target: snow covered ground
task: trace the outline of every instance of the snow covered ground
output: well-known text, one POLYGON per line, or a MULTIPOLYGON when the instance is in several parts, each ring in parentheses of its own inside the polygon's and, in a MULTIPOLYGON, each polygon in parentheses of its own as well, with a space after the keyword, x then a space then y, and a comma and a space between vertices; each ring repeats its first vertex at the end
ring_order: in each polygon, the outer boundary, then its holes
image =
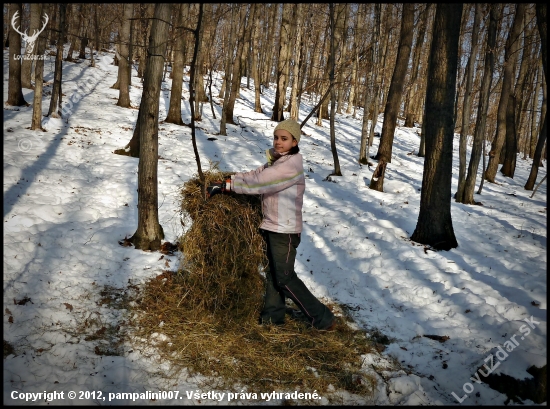
MULTIPOLYGON (((343 176, 324 180, 333 168, 328 120, 318 128, 310 118, 300 144, 307 172, 303 236, 297 259, 297 273, 317 296, 346 305, 361 327, 385 334, 392 341, 382 353, 366 356, 365 367, 378 373, 379 385, 373 400, 353 401, 346 393, 303 403, 370 403, 400 405, 504 404, 506 396, 475 380, 477 371, 492 353, 495 357, 494 373, 506 373, 519 379, 530 378, 527 367, 546 365, 547 317, 547 183, 543 183, 533 198, 523 188, 532 163, 519 157, 514 180, 497 174, 498 184, 485 183, 482 194, 475 197, 484 206, 468 206, 452 202, 452 220, 459 247, 447 252, 435 252, 409 240, 418 218, 423 162, 416 154, 420 140, 414 129, 397 127, 391 164, 387 166, 384 194, 367 188, 374 169, 357 164, 362 116, 360 111, 355 119, 348 115, 336 115, 337 147, 343 176), (422 335, 449 337, 443 343, 422 335)), ((282 404, 282 399, 241 399, 239 391, 217 391, 225 396, 199 398, 185 393, 208 393, 197 384, 201 380, 183 375, 168 383, 164 376, 169 365, 146 357, 123 343, 117 346, 117 355, 97 355, 98 348, 114 347, 93 337, 85 329, 124 326, 123 294, 130 284, 139 285, 168 267, 176 270, 180 254, 159 259, 159 254, 120 246, 117 242, 134 233, 137 226, 137 159, 111 153, 129 142, 138 111, 117 107, 118 91, 109 88, 116 82, 117 67, 111 65, 113 54, 101 53, 95 69, 86 62, 64 63, 63 88, 65 102, 79 89, 63 120, 45 119, 46 132, 30 131, 32 107, 4 107, 3 133, 4 217, 4 339, 15 348, 4 360, 4 404, 123 405, 144 404, 282 404), (179 397, 151 400, 149 395, 136 395, 136 399, 108 394, 157 392, 178 391, 179 397), (228 392, 237 394, 230 402, 228 392)), ((235 171, 254 169, 265 161, 264 152, 270 145, 275 123, 270 120, 275 88, 265 90, 261 100, 265 114, 253 113, 254 95, 243 78, 242 98, 236 101, 235 118, 240 125, 228 125, 228 137, 218 135, 222 107, 215 105, 217 119, 213 119, 209 105, 205 105, 197 133, 198 149, 205 169, 210 161, 219 161, 220 169, 235 171)), ((159 214, 168 241, 175 242, 181 234, 178 192, 183 183, 197 173, 189 127, 161 123, 159 134, 159 214)), ((166 117, 171 79, 162 84, 160 121, 166 117)), ((142 85, 136 76, 131 89, 132 105, 139 106, 142 85)), ((453 194, 456 190, 458 170, 458 141, 456 137, 453 165, 453 194)), ((53 83, 53 57, 46 60, 45 82, 53 83)), ((4 103, 7 99, 8 59, 4 49, 4 103)), ((186 90, 181 112, 186 123, 191 122, 186 90)), ((312 106, 304 99, 300 118, 305 118, 312 106)), ((50 96, 44 95, 42 112, 47 113, 50 96)), ((24 89, 25 100, 32 102, 33 90, 24 89)), ((544 177, 548 165, 545 161, 537 179, 544 177)), ((370 155, 377 152, 377 137, 370 155)), ((220 83, 218 73, 214 96, 220 83)))

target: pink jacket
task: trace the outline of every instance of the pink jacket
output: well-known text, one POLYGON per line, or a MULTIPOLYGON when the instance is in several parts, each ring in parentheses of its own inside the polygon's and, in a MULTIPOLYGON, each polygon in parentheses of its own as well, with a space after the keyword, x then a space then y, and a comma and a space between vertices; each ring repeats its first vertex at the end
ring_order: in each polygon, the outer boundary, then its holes
POLYGON ((298 153, 293 155, 283 155, 271 165, 267 163, 252 171, 244 173, 237 173, 231 176, 231 189, 240 194, 261 194, 263 218, 260 228, 277 233, 302 233, 302 214, 303 196, 305 189, 305 181, 302 155, 298 153))

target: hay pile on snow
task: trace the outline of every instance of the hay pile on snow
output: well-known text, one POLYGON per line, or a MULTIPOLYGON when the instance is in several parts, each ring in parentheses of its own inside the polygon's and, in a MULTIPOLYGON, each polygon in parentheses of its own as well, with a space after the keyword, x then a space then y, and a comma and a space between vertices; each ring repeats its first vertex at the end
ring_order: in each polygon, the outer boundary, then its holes
MULTIPOLYGON (((364 332, 353 329, 342 321, 337 332, 320 331, 288 317, 284 326, 259 325, 258 321, 263 302, 264 278, 261 272, 267 261, 264 254, 264 244, 258 229, 262 219, 260 197, 248 195, 217 195, 208 200, 204 200, 200 181, 196 178, 186 182, 182 190, 182 211, 186 216, 186 231, 179 244, 183 254, 181 269, 177 272, 167 271, 146 283, 137 300, 134 317, 130 325, 134 330, 133 342, 144 352, 170 363, 175 375, 184 369, 193 374, 200 374, 206 377, 204 383, 212 388, 234 387, 239 384, 254 387, 254 392, 279 390, 283 391, 324 392, 333 387, 364 395, 372 392, 372 378, 361 370, 362 355, 373 350, 364 332)), ((214 169, 205 174, 207 183, 225 178, 229 175, 214 169)), ((333 308, 336 315, 346 316, 336 304, 333 308)))
MULTIPOLYGON (((192 224, 182 238, 183 268, 184 281, 188 287, 189 293, 187 301, 193 309, 203 309, 214 315, 217 319, 228 320, 234 323, 258 319, 263 297, 263 279, 258 271, 267 263, 263 248, 264 244, 258 229, 262 219, 260 198, 256 196, 229 194, 217 195, 206 201, 202 195, 202 187, 198 179, 193 179, 185 183, 182 193, 182 211, 189 216, 192 224)), ((206 173, 207 184, 216 180, 224 180, 229 174, 213 171, 206 173)))

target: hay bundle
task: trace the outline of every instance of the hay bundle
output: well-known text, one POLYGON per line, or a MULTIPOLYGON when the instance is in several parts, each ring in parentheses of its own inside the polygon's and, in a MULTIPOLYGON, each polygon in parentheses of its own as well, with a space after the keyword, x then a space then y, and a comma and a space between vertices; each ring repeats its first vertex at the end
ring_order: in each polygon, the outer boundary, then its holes
MULTIPOLYGON (((189 291, 188 301, 194 309, 204 309, 221 319, 239 322, 257 317, 261 306, 263 290, 263 280, 258 268, 266 263, 263 247, 263 241, 258 230, 262 217, 259 197, 247 195, 217 195, 206 201, 202 195, 202 187, 198 179, 192 179, 185 183, 182 193, 182 211, 191 218, 192 225, 182 238, 183 268, 183 282, 189 291)), ((225 179, 229 175, 214 170, 206 173, 207 182, 225 179)))

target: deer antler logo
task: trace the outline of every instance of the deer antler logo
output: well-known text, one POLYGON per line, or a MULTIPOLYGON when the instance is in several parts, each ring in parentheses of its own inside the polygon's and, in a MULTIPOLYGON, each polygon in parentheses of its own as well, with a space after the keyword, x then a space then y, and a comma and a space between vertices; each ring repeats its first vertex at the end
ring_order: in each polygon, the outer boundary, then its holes
POLYGON ((12 26, 16 32, 20 34, 27 44, 27 48, 26 53, 28 54, 32 53, 36 41, 41 32, 44 30, 49 20, 48 14, 44 14, 44 20, 45 18, 44 24, 40 30, 34 30, 32 35, 30 36, 27 35, 27 29, 24 33, 14 26, 17 19, 19 11, 17 11, 13 16, 11 22, 12 26))

